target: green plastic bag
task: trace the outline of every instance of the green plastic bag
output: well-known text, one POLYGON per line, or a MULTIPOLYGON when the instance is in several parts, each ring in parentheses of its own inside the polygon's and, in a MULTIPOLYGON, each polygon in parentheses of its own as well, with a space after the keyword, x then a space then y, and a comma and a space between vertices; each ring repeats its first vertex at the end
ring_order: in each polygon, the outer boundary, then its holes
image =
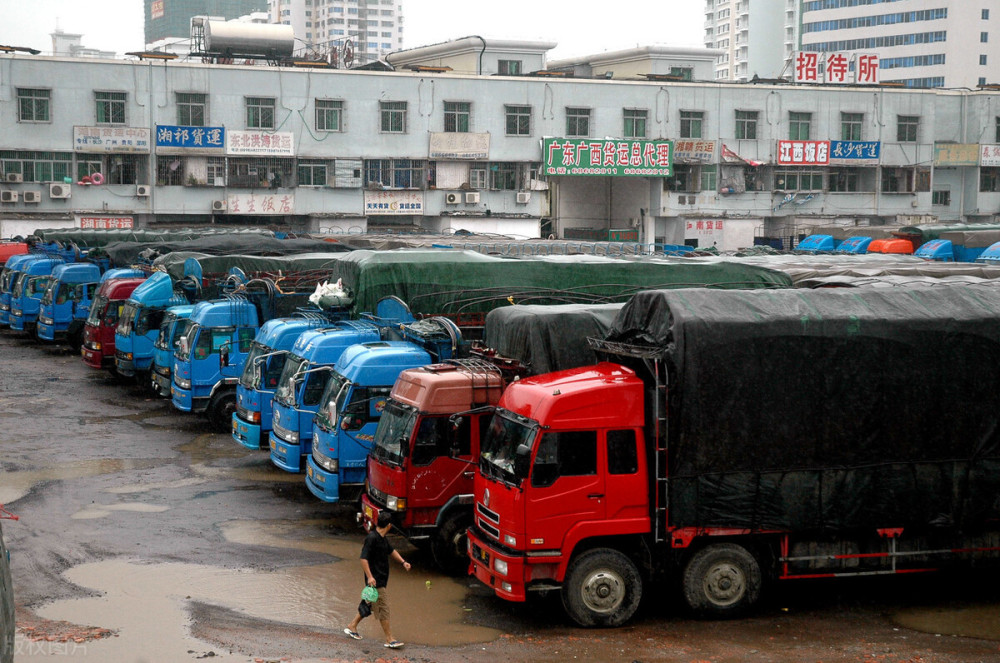
POLYGON ((370 603, 375 603, 378 599, 378 593, 376 588, 372 586, 366 586, 363 590, 361 596, 363 600, 370 603))

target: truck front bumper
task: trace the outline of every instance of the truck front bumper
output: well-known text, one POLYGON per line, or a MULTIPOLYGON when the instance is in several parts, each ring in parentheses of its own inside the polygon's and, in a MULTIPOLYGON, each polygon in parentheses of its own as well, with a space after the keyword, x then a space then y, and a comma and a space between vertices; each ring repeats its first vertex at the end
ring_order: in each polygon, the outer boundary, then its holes
POLYGON ((232 436, 234 440, 246 448, 254 450, 260 450, 268 447, 261 444, 262 438, 261 425, 251 423, 240 417, 237 413, 233 413, 232 418, 232 436))
POLYGON ((511 555, 500 550, 480 536, 473 527, 467 533, 470 562, 469 572, 488 587, 492 588, 498 597, 512 601, 522 602, 526 600, 526 591, 525 574, 528 569, 523 555, 511 555), (497 559, 507 564, 507 574, 497 573, 496 568, 497 559))
POLYGON ((287 472, 298 473, 304 469, 305 457, 311 450, 311 439, 307 439, 298 443, 289 443, 278 437, 272 429, 268 436, 271 460, 273 464, 287 472))
POLYGON ((93 350, 83 346, 81 349, 81 355, 85 364, 91 367, 91 368, 100 369, 104 367, 105 356, 101 350, 93 350))
POLYGON ((319 499, 327 503, 332 503, 339 502, 339 496, 340 478, 338 474, 330 472, 320 467, 313 459, 310 454, 306 462, 306 484, 311 493, 319 499))

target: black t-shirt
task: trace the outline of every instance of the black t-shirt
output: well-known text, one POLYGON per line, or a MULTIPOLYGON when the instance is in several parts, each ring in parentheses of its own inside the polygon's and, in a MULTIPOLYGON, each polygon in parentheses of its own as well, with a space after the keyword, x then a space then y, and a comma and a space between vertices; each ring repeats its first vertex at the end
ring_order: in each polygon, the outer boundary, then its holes
MULTIPOLYGON (((373 529, 366 537, 359 558, 368 560, 370 572, 376 581, 376 587, 386 587, 389 575, 389 558, 394 549, 388 539, 373 529)), ((367 576, 365 580, 367 585, 367 576)))

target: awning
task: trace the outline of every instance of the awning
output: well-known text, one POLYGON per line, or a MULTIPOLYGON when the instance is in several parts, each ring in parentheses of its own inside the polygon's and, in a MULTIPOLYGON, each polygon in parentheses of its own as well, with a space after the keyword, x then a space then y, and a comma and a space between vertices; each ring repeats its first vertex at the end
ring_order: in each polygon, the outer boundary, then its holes
POLYGON ((722 159, 724 163, 743 163, 755 167, 763 165, 765 162, 745 158, 730 149, 723 143, 721 153, 722 159))

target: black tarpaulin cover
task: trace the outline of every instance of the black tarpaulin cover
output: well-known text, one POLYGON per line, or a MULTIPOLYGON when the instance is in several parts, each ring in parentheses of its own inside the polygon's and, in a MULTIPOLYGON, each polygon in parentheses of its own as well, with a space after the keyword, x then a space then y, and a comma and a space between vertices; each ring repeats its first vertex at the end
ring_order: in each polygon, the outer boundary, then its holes
POLYGON ((490 311, 485 320, 484 342, 502 356, 515 359, 527 364, 532 375, 595 364, 598 360, 586 338, 604 338, 623 304, 586 305, 545 305, 508 306, 490 311))
POLYGON ((975 529, 1000 516, 1000 288, 983 286, 946 286, 928 289, 893 289, 729 291, 694 289, 642 292, 626 304, 614 324, 608 340, 660 346, 669 374, 669 521, 670 525, 833 531, 856 528, 975 529))
POLYGON ((174 252, 195 252, 211 255, 227 255, 240 254, 266 256, 284 256, 305 253, 340 253, 348 251, 348 247, 341 244, 306 238, 280 239, 268 236, 243 233, 209 235, 194 239, 156 241, 150 242, 117 242, 107 245, 104 249, 114 266, 125 267, 135 264, 140 258, 151 264, 157 257, 174 252))

